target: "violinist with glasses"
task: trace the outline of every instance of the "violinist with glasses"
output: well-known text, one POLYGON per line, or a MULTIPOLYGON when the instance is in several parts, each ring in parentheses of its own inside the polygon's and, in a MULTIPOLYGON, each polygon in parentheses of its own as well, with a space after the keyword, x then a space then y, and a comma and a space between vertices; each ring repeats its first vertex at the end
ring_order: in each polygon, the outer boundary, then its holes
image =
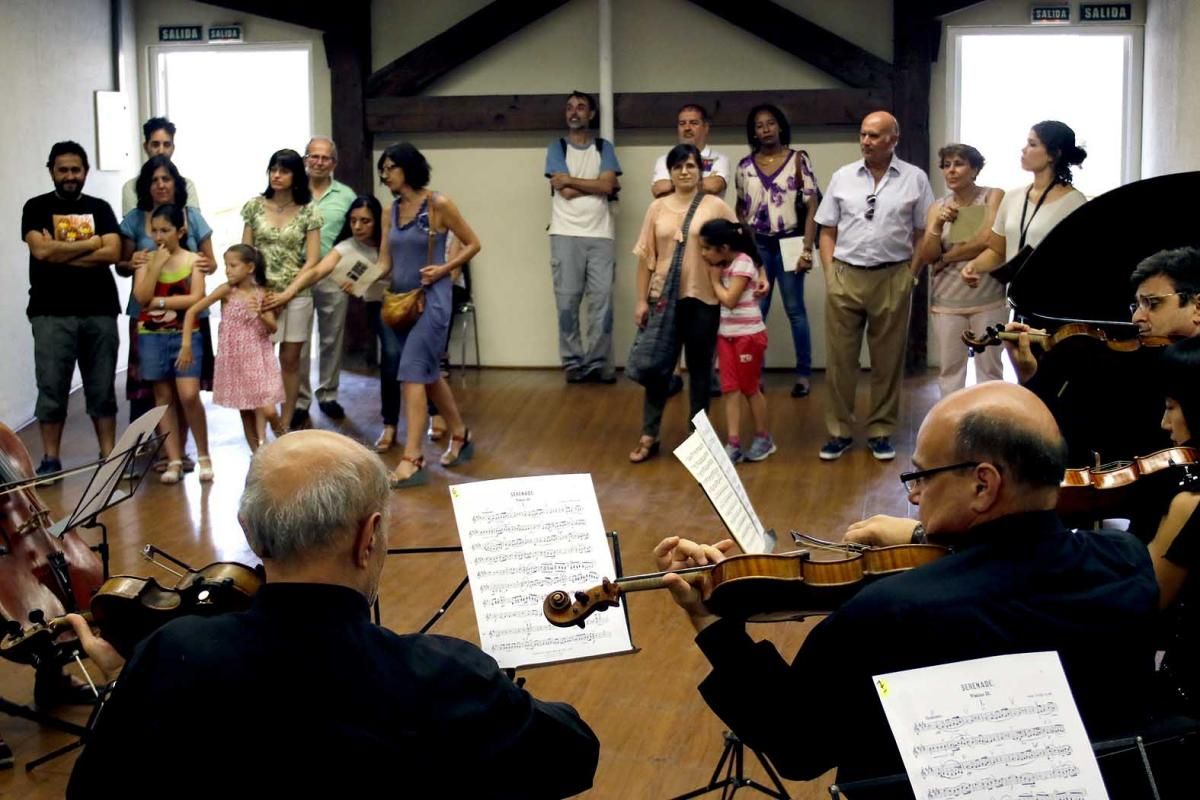
MULTIPOLYGON (((1096 453, 1103 462, 1142 456, 1168 446, 1158 426, 1162 400, 1153 389, 1157 362, 1163 348, 1144 347, 1129 353, 1099 353, 1093 348, 1076 353, 1084 358, 1034 355, 1030 326, 1015 322, 1007 324, 1006 331, 1018 333, 1017 342, 1005 341, 1005 347, 1020 382, 1048 403, 1071 447, 1070 466, 1096 466, 1096 453), (1119 397, 1121 424, 1113 424, 1112 401, 1114 394, 1119 397), (1119 365, 1124 378, 1118 385, 1112 381, 1113 369, 1119 365)), ((1200 247, 1182 247, 1159 251, 1139 262, 1129 278, 1134 295, 1129 306, 1132 320, 1142 337, 1186 338, 1200 334, 1200 247)))
MULTIPOLYGON (((703 603, 703 594, 678 575, 667 576, 668 587, 698 633, 696 641, 714 668, 699 688, 706 702, 747 746, 764 754, 787 779, 810 780, 837 766, 839 783, 901 774, 905 771, 872 682, 872 675, 996 655, 1057 650, 1090 735, 1134 730, 1143 705, 1137 691, 1148 686, 1154 663, 1149 631, 1156 609, 1158 592, 1149 556, 1137 540, 1116 531, 1078 537, 1064 527, 1054 512, 1066 458, 1065 444, 1050 411, 1025 388, 1001 382, 988 382, 954 392, 935 405, 919 429, 911 471, 901 475, 920 520, 876 517, 853 526, 846 538, 880 546, 919 540, 949 546, 954 551, 932 563, 870 583, 815 627, 789 665, 770 641, 754 642, 740 622, 715 617, 703 603), (812 691, 784 691, 762 704, 762 686, 812 687, 812 691), (819 721, 820 730, 807 737, 797 735, 797 720, 819 721)), ((661 570, 674 570, 723 561, 733 543, 702 544, 670 536, 653 550, 661 570)), ((906 781, 855 797, 913 798, 906 781)))

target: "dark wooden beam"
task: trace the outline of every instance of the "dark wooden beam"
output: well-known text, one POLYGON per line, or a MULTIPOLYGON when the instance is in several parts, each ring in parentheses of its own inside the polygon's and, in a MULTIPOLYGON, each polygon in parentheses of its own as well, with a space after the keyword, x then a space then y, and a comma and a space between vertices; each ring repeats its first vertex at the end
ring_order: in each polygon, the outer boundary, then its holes
POLYGON ((969 7, 981 4, 987 0, 921 0, 916 4, 906 4, 910 10, 919 9, 921 15, 928 17, 939 17, 962 10, 969 7))
MULTIPOLYGON (((676 109, 688 102, 698 102, 708 108, 714 127, 742 127, 749 109, 760 103, 775 103, 786 113, 793 128, 855 126, 872 110, 892 107, 891 91, 887 88, 872 89, 773 90, 759 91, 628 93, 615 94, 614 126, 621 129, 657 129, 674 127, 676 109)), ((400 98, 370 98, 366 104, 367 130, 373 134, 388 133, 557 130, 564 126, 563 113, 565 94, 474 96, 423 96, 400 98)))
POLYGON ((335 177, 359 193, 370 193, 374 183, 373 154, 373 139, 366 127, 364 86, 370 71, 371 49, 369 15, 369 8, 357 14, 359 23, 340 26, 326 32, 323 37, 330 74, 332 131, 328 132, 338 146, 338 162, 335 177))
MULTIPOLYGON (((925 171, 929 171, 931 146, 930 117, 931 66, 941 24, 933 17, 913 13, 906 0, 894 0, 894 42, 893 113, 901 124, 901 138, 896 152, 899 157, 925 171)), ((912 312, 906 360, 907 370, 911 373, 923 373, 927 368, 928 340, 928 269, 912 295, 912 312)))
POLYGON ((769 0, 689 0, 694 4, 815 66, 852 87, 869 88, 887 85, 891 80, 892 65, 855 44, 769 0))
POLYGON ((439 78, 550 12, 566 4, 569 0, 493 0, 493 2, 376 71, 367 82, 367 94, 372 97, 416 95, 439 78))

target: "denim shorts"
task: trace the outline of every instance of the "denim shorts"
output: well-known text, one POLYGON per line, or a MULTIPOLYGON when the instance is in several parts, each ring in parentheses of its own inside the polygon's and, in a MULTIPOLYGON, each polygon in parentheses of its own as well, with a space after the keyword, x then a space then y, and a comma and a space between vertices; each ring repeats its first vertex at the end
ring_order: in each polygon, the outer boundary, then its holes
POLYGON ((192 378, 199 379, 201 374, 203 350, 201 331, 194 330, 191 337, 192 364, 186 370, 178 370, 175 365, 182 343, 182 333, 138 333, 138 358, 141 379, 147 381, 160 381, 175 378, 192 378))

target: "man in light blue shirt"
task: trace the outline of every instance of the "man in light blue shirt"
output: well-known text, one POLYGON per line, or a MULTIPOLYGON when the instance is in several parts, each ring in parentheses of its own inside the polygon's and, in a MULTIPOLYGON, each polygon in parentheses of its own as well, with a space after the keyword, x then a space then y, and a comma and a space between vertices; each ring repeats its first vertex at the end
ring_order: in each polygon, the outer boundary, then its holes
POLYGON ((884 462, 896 457, 890 439, 897 427, 913 278, 919 265, 915 261, 916 245, 923 235, 926 217, 934 198, 926 173, 893 155, 899 138, 899 124, 891 114, 880 110, 865 117, 859 131, 862 159, 836 170, 815 218, 821 229, 819 246, 826 285, 826 368, 829 396, 826 406, 826 423, 831 438, 819 453, 823 460, 837 460, 853 443, 855 402, 862 337, 866 331, 871 363, 871 388, 867 425, 868 444, 875 458, 884 462))
MULTIPOLYGON (((344 346, 344 330, 349 297, 330 276, 313 285, 312 290, 319 337, 319 383, 316 390, 317 401, 322 412, 332 420, 342 420, 345 416, 344 408, 336 401, 344 346)), ((320 257, 324 258, 332 248, 345 222, 345 216, 356 195, 354 190, 332 177, 338 161, 336 146, 330 138, 318 136, 310 140, 305 150, 305 162, 313 197, 312 201, 320 210, 323 220, 320 237, 320 257)), ((309 410, 313 393, 310 382, 311 358, 311 345, 306 341, 301 354, 299 391, 291 425, 293 429, 309 426, 309 410)))

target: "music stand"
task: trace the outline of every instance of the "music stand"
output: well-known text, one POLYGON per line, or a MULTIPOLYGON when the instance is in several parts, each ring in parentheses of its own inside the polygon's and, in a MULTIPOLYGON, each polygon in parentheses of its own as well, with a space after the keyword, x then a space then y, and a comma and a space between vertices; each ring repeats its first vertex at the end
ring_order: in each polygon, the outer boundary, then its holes
POLYGON ((761 752, 750 748, 775 788, 768 787, 744 775, 745 744, 733 733, 725 730, 724 734, 725 744, 708 784, 675 797, 670 800, 683 800, 696 797, 718 790, 722 790, 722 800, 733 797, 740 788, 746 787, 778 800, 791 800, 778 775, 767 759, 761 752))

